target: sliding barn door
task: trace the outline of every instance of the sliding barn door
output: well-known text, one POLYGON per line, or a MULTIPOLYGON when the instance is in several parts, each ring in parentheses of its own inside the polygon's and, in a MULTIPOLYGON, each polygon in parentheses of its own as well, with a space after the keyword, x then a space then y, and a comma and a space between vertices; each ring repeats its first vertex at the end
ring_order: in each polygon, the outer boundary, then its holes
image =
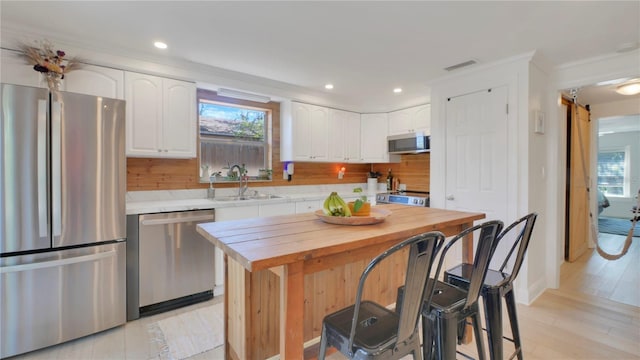
POLYGON ((565 259, 572 262, 579 258, 588 248, 589 238, 589 203, 590 145, 591 124, 588 109, 570 102, 569 125, 570 132, 569 137, 567 187, 568 196, 567 211, 568 228, 565 250, 565 259))

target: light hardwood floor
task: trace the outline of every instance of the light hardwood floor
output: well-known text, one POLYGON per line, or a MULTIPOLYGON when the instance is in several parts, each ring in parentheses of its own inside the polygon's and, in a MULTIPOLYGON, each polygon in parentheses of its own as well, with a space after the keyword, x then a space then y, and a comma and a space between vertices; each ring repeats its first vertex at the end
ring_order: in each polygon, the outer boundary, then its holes
MULTIPOLYGON (((634 238, 634 242, 628 254, 618 261, 606 261, 592 250, 573 263, 564 263, 561 269, 561 288, 547 290, 531 306, 517 305, 525 359, 640 359, 640 261, 640 238, 634 238)), ((159 351, 147 329, 147 325, 164 318, 212 304, 207 302, 130 322, 120 327, 87 337, 13 358, 11 360, 75 359, 79 360, 102 359, 159 359, 159 351)), ((613 253, 622 243, 625 237, 601 234, 604 245, 613 253)), ((190 360, 223 359, 223 347, 194 356, 190 360)), ((475 356, 475 343, 460 346, 460 350, 475 356)), ((340 353, 334 353, 328 359, 335 360, 344 358, 340 353)), ((514 348, 505 341, 505 355, 514 348)), ((506 335, 510 335, 506 318, 504 326, 506 335)))

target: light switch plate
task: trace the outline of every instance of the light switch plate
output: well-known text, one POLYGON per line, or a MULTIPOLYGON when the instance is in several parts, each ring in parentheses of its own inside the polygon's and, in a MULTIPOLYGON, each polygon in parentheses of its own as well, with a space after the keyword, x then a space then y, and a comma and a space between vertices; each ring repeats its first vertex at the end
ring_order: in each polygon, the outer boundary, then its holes
POLYGON ((536 111, 534 115, 534 132, 537 134, 544 134, 545 132, 545 116, 544 112, 540 111, 536 111))

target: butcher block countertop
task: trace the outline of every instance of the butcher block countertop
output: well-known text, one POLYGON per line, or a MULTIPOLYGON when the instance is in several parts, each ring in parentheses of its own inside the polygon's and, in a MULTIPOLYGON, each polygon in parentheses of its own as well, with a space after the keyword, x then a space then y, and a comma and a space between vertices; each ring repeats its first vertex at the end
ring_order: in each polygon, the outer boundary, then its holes
POLYGON ((198 224, 198 232, 224 251, 229 256, 250 271, 255 271, 300 261, 306 261, 381 243, 385 243, 392 239, 409 237, 413 235, 425 232, 444 229, 475 221, 486 217, 481 213, 466 213, 433 208, 389 204, 376 206, 392 212, 381 224, 350 226, 325 223, 314 213, 307 213, 221 222, 198 224))

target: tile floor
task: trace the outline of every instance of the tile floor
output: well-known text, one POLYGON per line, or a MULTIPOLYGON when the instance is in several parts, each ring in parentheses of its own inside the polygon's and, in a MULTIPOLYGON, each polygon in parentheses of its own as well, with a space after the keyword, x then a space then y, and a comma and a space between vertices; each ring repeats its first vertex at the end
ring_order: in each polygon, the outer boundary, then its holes
MULTIPOLYGON (((161 360, 159 347, 153 340, 153 336, 148 330, 148 325, 165 318, 223 301, 223 296, 218 296, 211 300, 178 309, 128 322, 122 326, 118 327, 85 337, 54 346, 9 358, 9 360, 104 360, 108 359, 119 360, 161 360)), ((210 351, 193 356, 189 360, 215 360, 224 358, 224 347, 222 346, 210 351)))

